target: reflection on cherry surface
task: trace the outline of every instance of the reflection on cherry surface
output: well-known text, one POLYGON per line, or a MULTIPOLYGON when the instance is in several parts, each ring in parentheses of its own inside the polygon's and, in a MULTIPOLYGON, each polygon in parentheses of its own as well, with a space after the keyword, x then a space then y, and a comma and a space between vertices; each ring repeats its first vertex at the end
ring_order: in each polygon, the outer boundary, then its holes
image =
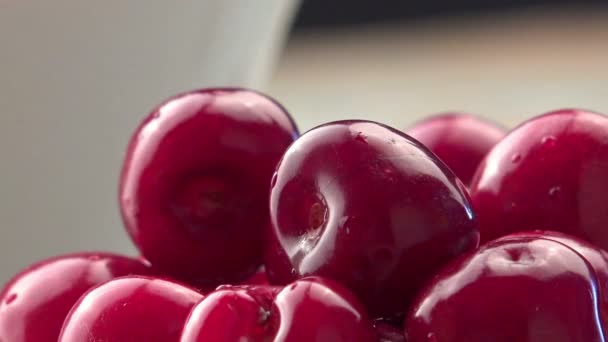
POLYGON ((267 227, 269 184, 276 164, 285 150, 299 134, 294 122, 282 106, 267 96, 250 90, 234 88, 218 88, 197 90, 172 97, 153 110, 134 133, 129 144, 122 171, 120 186, 120 207, 126 228, 141 253, 159 270, 169 276, 202 288, 213 288, 220 284, 240 282, 255 272, 262 263, 264 231, 267 227))
POLYGON ((531 237, 542 238, 557 241, 571 248, 582 256, 588 262, 595 272, 598 282, 599 298, 599 302, 604 330, 608 332, 608 253, 596 246, 586 241, 576 237, 562 233, 553 231, 542 231, 538 230, 536 231, 519 232, 507 236, 510 237, 531 237))
POLYGON ((608 116, 581 110, 568 109, 553 112, 530 119, 512 131, 492 149, 480 166, 470 187, 471 199, 480 224, 481 239, 485 242, 514 232, 538 229, 559 231, 580 237, 604 249, 608 249, 608 211, 605 206, 608 201, 608 116))
POLYGON ((465 188, 448 168, 423 146, 403 133, 383 125, 366 121, 341 121, 323 125, 307 132, 290 146, 278 166, 272 182, 270 205, 272 227, 266 251, 266 268, 271 282, 286 284, 298 277, 316 275, 335 279, 351 289, 365 304, 373 317, 398 315, 402 313, 422 283, 447 262, 463 252, 476 247, 478 242, 478 230, 465 188))
POLYGON ((223 287, 205 297, 193 310, 186 324, 180 342, 197 342, 212 341, 235 342, 245 341, 308 342, 378 342, 371 322, 361 304, 351 293, 338 283, 317 277, 298 280, 283 288, 256 285, 223 287))
POLYGON ((114 278, 133 274, 146 275, 151 273, 149 265, 144 261, 110 253, 85 252, 59 256, 39 262, 22 271, 6 284, 0 293, 0 342, 28 342, 57 341, 63 322, 71 308, 83 294, 91 288, 114 278))
POLYGON ((579 254, 562 243, 536 236, 516 236, 502 238, 489 243, 461 258, 442 270, 418 296, 406 319, 405 326, 407 342, 449 341, 454 342, 547 342, 604 342, 604 333, 599 317, 598 298, 598 280, 590 264, 579 254))
POLYGON ((64 323, 60 337, 59 342, 121 341, 178 342, 184 324, 191 309, 203 296, 195 290, 174 282, 157 278, 141 277, 122 277, 110 281, 91 290, 77 302, 64 323))

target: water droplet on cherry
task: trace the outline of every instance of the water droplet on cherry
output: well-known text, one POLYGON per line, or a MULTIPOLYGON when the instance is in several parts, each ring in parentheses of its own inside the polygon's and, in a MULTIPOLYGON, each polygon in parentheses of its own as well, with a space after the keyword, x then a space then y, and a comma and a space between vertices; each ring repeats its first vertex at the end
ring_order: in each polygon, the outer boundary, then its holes
POLYGON ((511 160, 513 163, 517 163, 517 162, 521 161, 522 156, 520 155, 522 154, 517 153, 512 156, 511 160))

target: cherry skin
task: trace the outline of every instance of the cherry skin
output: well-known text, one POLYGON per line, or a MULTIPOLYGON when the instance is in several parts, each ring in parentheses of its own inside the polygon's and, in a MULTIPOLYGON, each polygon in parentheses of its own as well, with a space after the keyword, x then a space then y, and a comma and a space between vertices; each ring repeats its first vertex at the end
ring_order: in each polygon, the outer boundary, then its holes
POLYGON ((589 263, 579 254, 565 245, 556 241, 537 237, 505 237, 491 242, 450 264, 435 277, 419 295, 406 319, 405 326, 406 341, 411 342, 445 341, 454 342, 547 342, 595 342, 606 341, 599 318, 597 278, 589 263))
POLYGON ((75 305, 65 321, 60 335, 59 342, 120 341, 178 342, 182 328, 192 307, 202 299, 202 295, 193 289, 171 281, 147 277, 122 277, 110 281, 91 290, 82 297, 75 305))
POLYGON ((604 249, 608 249, 608 211, 605 206, 608 201, 608 116, 580 110, 568 109, 553 112, 533 118, 513 130, 490 151, 480 166, 470 187, 471 199, 479 219, 481 238, 484 242, 515 232, 537 229, 559 231, 585 239, 604 249))
POLYGON ((322 342, 326 341, 339 342, 378 342, 371 322, 362 306, 354 296, 342 286, 326 279, 314 278, 307 278, 296 281, 281 289, 276 287, 264 286, 223 287, 210 294, 193 309, 185 326, 180 342, 195 342, 212 341, 235 342, 243 341, 260 342, 322 342))
POLYGON ((249 90, 239 89, 203 89, 175 96, 155 108, 133 134, 123 166, 120 185, 120 207, 127 230, 144 257, 165 274, 198 287, 214 287, 221 283, 235 283, 243 280, 255 272, 262 262, 264 231, 267 227, 269 186, 276 162, 298 134, 294 123, 283 107, 268 97, 249 90))
POLYGON ((592 267, 597 277, 598 283, 598 288, 600 295, 599 300, 599 304, 601 312, 604 331, 608 332, 608 253, 596 246, 586 241, 576 237, 559 232, 549 231, 536 231, 520 232, 508 235, 507 237, 532 237, 543 238, 559 242, 569 247, 581 255, 592 267))
POLYGON ((322 125, 302 135, 287 151, 277 167, 271 192, 270 206, 272 227, 266 254, 266 267, 271 283, 284 284, 304 276, 321 276, 339 281, 356 294, 364 303, 373 317, 388 317, 402 313, 423 282, 448 261, 478 244, 478 230, 465 188, 451 171, 427 149, 415 140, 396 130, 380 124, 367 121, 341 121, 322 125))
POLYGON ((448 165, 464 184, 469 185, 477 167, 492 147, 506 135, 505 129, 489 121, 473 115, 460 113, 442 113, 430 117, 419 122, 405 131, 409 135, 418 140, 439 157, 442 161, 448 165))
POLYGON ((136 259, 109 253, 90 253, 71 254, 55 257, 37 263, 24 270, 7 283, 0 293, 0 341, 25 342, 57 341, 64 320, 71 308, 86 291, 95 286, 117 277, 133 274, 149 274, 150 270, 148 265, 136 259))
POLYGON ((215 291, 209 294, 198 304, 192 310, 184 326, 180 342, 213 341, 235 342, 244 341, 268 341, 272 333, 271 316, 269 312, 273 301, 280 288, 268 286, 250 286, 221 286, 215 291))

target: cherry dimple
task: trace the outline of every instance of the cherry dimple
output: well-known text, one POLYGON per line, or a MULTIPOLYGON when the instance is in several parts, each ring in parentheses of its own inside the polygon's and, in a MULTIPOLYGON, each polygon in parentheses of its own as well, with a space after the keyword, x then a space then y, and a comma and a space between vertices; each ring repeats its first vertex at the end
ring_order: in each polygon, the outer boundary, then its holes
POLYGON ((214 175, 203 175, 193 179, 185 184, 176 192, 176 196, 173 207, 174 213, 182 218, 182 223, 186 226, 196 226, 217 227, 221 226, 224 222, 232 220, 242 215, 246 207, 246 203, 238 203, 245 200, 237 196, 233 180, 224 176, 214 175))
POLYGON ((491 242, 455 261, 436 275, 419 294, 416 301, 411 307, 405 322, 405 332, 409 342, 427 342, 432 335, 437 341, 498 342, 592 341, 599 342, 604 340, 602 324, 596 319, 602 311, 597 300, 601 292, 598 288, 599 280, 591 265, 579 252, 563 243, 567 238, 557 241, 537 233, 508 236, 491 242))
POLYGON ((212 288, 224 282, 238 283, 246 279, 261 266, 264 245, 263 238, 269 219, 267 206, 269 187, 276 163, 298 134, 293 121, 283 107, 271 98, 251 90, 235 88, 217 88, 196 90, 174 96, 152 110, 132 136, 123 165, 120 184, 121 211, 126 228, 142 254, 157 269, 168 276, 204 288, 212 288))
POLYGON ((446 165, 415 140, 402 133, 383 125, 371 122, 354 120, 329 123, 310 130, 290 146, 277 167, 277 182, 271 191, 270 206, 272 228, 266 262, 271 281, 281 284, 293 281, 293 277, 312 275, 324 276, 342 282, 362 299, 374 317, 399 315, 418 288, 435 270, 455 256, 477 245, 478 237, 477 227, 463 186, 446 165), (430 248, 437 252, 430 255, 421 252, 430 248))

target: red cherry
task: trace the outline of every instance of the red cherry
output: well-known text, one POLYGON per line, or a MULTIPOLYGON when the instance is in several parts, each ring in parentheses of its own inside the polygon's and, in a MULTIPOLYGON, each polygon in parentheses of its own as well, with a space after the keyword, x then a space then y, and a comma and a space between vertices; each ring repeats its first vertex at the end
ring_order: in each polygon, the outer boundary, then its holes
POLYGON ((181 342, 213 341, 235 342, 244 341, 268 341, 272 335, 276 318, 272 317, 270 311, 275 297, 280 288, 260 285, 256 286, 222 286, 205 297, 191 312, 182 332, 181 342))
POLYGON ((605 206, 608 201, 608 117, 599 114, 577 110, 561 110, 534 118, 517 127, 492 149, 480 166, 470 187, 471 198, 479 220, 482 241, 488 241, 514 232, 538 229, 560 231, 586 239, 604 249, 608 249, 608 211, 605 206))
POLYGON ((599 319, 597 278, 589 263, 579 254, 565 245, 556 241, 537 237, 506 237, 491 242, 452 263, 441 271, 419 295, 407 317, 405 330, 407 342, 434 341, 467 342, 548 342, 604 342, 604 333, 599 319))
POLYGON ((91 253, 65 255, 52 258, 37 263, 24 270, 9 281, 0 293, 0 341, 13 342, 28 342, 57 341, 62 324, 70 309, 85 292, 95 286, 117 277, 133 274, 149 274, 150 270, 148 265, 136 259, 108 253, 91 253))
POLYGON ((295 282, 278 291, 276 287, 262 286, 224 287, 209 295, 194 308, 186 324, 180 342, 224 341, 222 342, 257 341, 323 342, 327 341, 338 342, 377 342, 371 322, 356 298, 338 283, 318 278, 307 278, 295 282))
POLYGON ((473 115, 458 113, 442 113, 428 118, 417 123, 412 127, 405 131, 409 135, 418 140, 438 156, 466 185, 470 184, 472 178, 479 164, 491 148, 506 135, 506 130, 491 122, 473 115))
POLYGON ((156 268, 177 279, 202 287, 215 286, 220 283, 238 282, 255 272, 261 263, 263 248, 263 232, 267 227, 269 186, 274 167, 287 147, 296 137, 297 129, 284 108, 270 98, 252 91, 241 89, 205 89, 175 96, 153 110, 136 131, 131 140, 123 167, 120 188, 121 211, 128 231, 141 252, 156 268))
POLYGON ((338 280, 354 292, 366 305, 374 317, 398 314, 406 309, 408 303, 424 281, 449 260, 478 245, 478 231, 464 186, 444 164, 422 145, 399 131, 380 124, 364 121, 342 121, 323 125, 308 132, 292 144, 277 167, 272 189, 270 203, 272 230, 266 253, 266 266, 270 282, 284 284, 298 277, 316 275, 338 280))
POLYGON ((66 319, 58 342, 122 341, 173 342, 179 341, 180 334, 189 312, 196 303, 202 299, 201 294, 187 287, 174 282, 156 278, 142 277, 125 277, 112 280, 91 290, 78 301, 66 319))
POLYGON ((542 238, 557 241, 569 247, 581 255, 591 266, 595 272, 598 282, 598 288, 600 296, 599 300, 599 304, 602 316, 602 321, 606 332, 608 332, 608 253, 586 241, 563 233, 551 231, 529 231, 525 232, 520 232, 509 235, 506 237, 531 237, 542 238))

